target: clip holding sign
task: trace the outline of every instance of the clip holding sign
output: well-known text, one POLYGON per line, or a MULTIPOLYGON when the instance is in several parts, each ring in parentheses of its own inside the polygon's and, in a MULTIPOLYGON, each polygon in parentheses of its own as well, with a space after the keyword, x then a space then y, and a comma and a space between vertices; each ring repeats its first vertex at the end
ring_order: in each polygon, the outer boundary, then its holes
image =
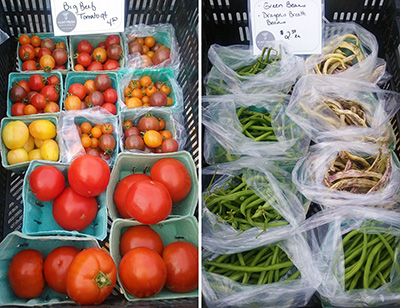
POLYGON ((322 50, 322 26, 323 4, 321 0, 248 0, 249 15, 251 36, 251 44, 255 55, 259 54, 268 41, 277 40, 285 41, 290 47, 294 54, 320 54, 322 50))
POLYGON ((74 35, 123 32, 124 31, 125 17, 125 0, 115 0, 111 1, 107 0, 97 0, 93 1, 85 0, 69 0, 63 1, 55 0, 51 0, 51 6, 54 34, 57 36, 74 35))

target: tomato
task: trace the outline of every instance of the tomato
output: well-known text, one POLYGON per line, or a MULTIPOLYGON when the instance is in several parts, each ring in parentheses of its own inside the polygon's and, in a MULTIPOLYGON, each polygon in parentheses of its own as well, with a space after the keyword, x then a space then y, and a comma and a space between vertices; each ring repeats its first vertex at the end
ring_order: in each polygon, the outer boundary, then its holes
POLYGON ((31 75, 28 81, 29 86, 31 90, 36 91, 40 91, 45 85, 44 79, 41 75, 37 74, 32 74, 34 75, 31 75))
POLYGON ((7 156, 7 161, 9 165, 17 164, 20 163, 25 162, 29 160, 29 156, 27 152, 24 148, 18 148, 16 149, 15 149, 8 151, 7 156))
POLYGON ((23 149, 25 149, 28 153, 33 150, 35 145, 34 144, 34 138, 31 136, 29 136, 28 140, 23 147, 23 149))
POLYGON ((160 127, 159 126, 159 120, 155 117, 148 113, 139 120, 138 125, 138 129, 142 132, 149 130, 154 130, 158 131, 160 127))
POLYGON ((102 133, 105 134, 111 134, 113 131, 113 126, 110 124, 104 124, 101 129, 102 129, 102 133))
POLYGON ((37 199, 44 202, 54 200, 57 196, 61 194, 65 187, 65 180, 64 176, 59 169, 53 166, 48 165, 44 166, 40 166, 34 169, 29 176, 29 180, 30 188, 37 199))
POLYGON ((125 207, 128 214, 141 223, 146 224, 155 224, 167 218, 172 209, 172 200, 167 188, 159 182, 151 180, 141 180, 134 183, 128 191, 126 196, 125 207))
POLYGON ((68 58, 68 54, 66 50, 61 48, 57 48, 53 50, 52 55, 54 59, 56 64, 58 65, 62 65, 67 62, 68 58))
POLYGON ((161 255, 164 247, 163 242, 161 238, 158 233, 148 226, 142 225, 132 227, 125 231, 120 240, 120 252, 122 257, 129 251, 134 248, 139 247, 146 247, 153 250, 161 255))
POLYGON ((130 109, 137 108, 142 106, 142 102, 139 98, 135 97, 129 97, 125 102, 127 108, 130 109))
POLYGON ((20 47, 18 53, 19 51, 19 57, 24 61, 28 60, 32 60, 34 59, 36 55, 34 47, 29 44, 25 44, 20 47))
POLYGON ((31 91, 29 85, 28 81, 24 80, 19 80, 21 81, 18 81, 17 85, 20 86, 25 89, 26 92, 29 93, 31 91))
POLYGON ((154 65, 162 64, 161 63, 169 59, 170 57, 170 49, 166 47, 162 48, 160 48, 156 50, 152 59, 154 65))
POLYGON ((67 96, 64 102, 65 108, 65 110, 80 110, 81 108, 81 101, 79 97, 75 95, 69 95, 71 96, 67 96))
POLYGON ((151 85, 149 86, 145 89, 146 96, 147 95, 149 97, 150 97, 157 92, 158 92, 158 89, 155 87, 157 86, 151 85))
POLYGON ((54 69, 57 70, 66 70, 66 66, 64 65, 55 65, 54 69))
POLYGON ((71 164, 68 171, 68 180, 72 188, 77 192, 83 196, 87 197, 100 195, 106 188, 108 184, 110 177, 110 170, 106 162, 99 158, 89 155, 83 155, 75 159, 71 164))
POLYGON ((74 66, 74 70, 77 71, 85 71, 85 69, 83 65, 79 64, 78 64, 74 66))
POLYGON ((139 136, 141 135, 131 135, 125 139, 124 145, 126 149, 138 150, 142 151, 145 149, 145 145, 143 139, 139 136))
POLYGON ((115 105, 116 104, 108 103, 104 103, 104 104, 100 106, 110 113, 115 115, 117 113, 117 109, 115 105))
POLYGON ((60 41, 61 42, 56 43, 56 50, 57 48, 62 49, 66 49, 66 46, 64 42, 60 41))
POLYGON ((108 35, 105 42, 106 47, 108 47, 112 45, 119 44, 120 44, 120 40, 118 35, 108 35))
POLYGON ((52 211, 54 219, 60 227, 66 230, 73 231, 71 230, 81 231, 88 227, 96 217, 98 209, 98 205, 96 199, 93 197, 85 197, 75 192, 71 186, 67 186, 57 198, 53 202, 52 211))
POLYGON ((52 52, 56 47, 56 45, 53 39, 49 38, 44 38, 41 42, 41 43, 40 47, 42 48, 46 48, 50 50, 52 52))
POLYGON ((99 91, 104 91, 110 88, 111 88, 111 81, 110 77, 106 74, 98 74, 95 78, 94 82, 95 84, 96 89, 99 91))
POLYGON ((41 295, 45 287, 45 281, 43 275, 43 256, 39 251, 32 249, 27 249, 19 252, 12 258, 8 271, 8 278, 12 289, 17 296, 26 299, 31 299, 41 295))
POLYGON ((46 141, 45 139, 40 149, 40 153, 43 160, 57 161, 59 158, 59 149, 58 145, 56 141, 52 139, 47 139, 46 141))
POLYGON ((52 54, 50 50, 46 48, 40 48, 39 52, 38 52, 37 56, 39 59, 45 55, 50 55, 52 54))
POLYGON ((88 122, 83 122, 80 126, 80 127, 82 131, 82 133, 88 134, 91 130, 92 129, 92 125, 88 122))
POLYGON ((105 103, 113 103, 113 104, 117 101, 118 97, 117 91, 112 88, 109 88, 105 90, 103 94, 104 95, 104 99, 105 103))
POLYGON ((27 95, 28 94, 24 87, 18 85, 14 85, 10 90, 9 93, 10 100, 13 102, 21 102, 27 95))
POLYGON ((119 62, 116 60, 111 59, 107 60, 104 64, 104 70, 115 70, 119 68, 120 66, 119 62))
POLYGON ((164 84, 160 89, 160 91, 167 95, 169 95, 171 91, 171 89, 168 85, 164 84))
POLYGON ((104 98, 103 94, 99 91, 96 90, 89 94, 89 105, 90 107, 95 106, 100 106, 104 104, 104 98))
POLYGON ((87 68, 87 71, 96 71, 103 70, 103 66, 101 62, 97 61, 93 61, 87 68))
POLYGON ((32 105, 36 108, 39 109, 43 109, 46 105, 46 98, 43 94, 39 93, 33 97, 31 101, 32 105))
POLYGON ((112 135, 108 134, 103 134, 99 139, 99 146, 101 150, 105 153, 111 154, 114 151, 116 144, 115 138, 112 135))
POLYGON ((98 47, 94 49, 92 53, 92 57, 94 61, 98 61, 102 63, 104 63, 107 59, 107 54, 106 49, 101 47, 98 47))
POLYGON ((107 48, 107 55, 108 59, 119 60, 122 58, 123 58, 123 53, 122 49, 120 45, 112 45, 107 48))
POLYGON ((37 108, 30 104, 29 104, 24 107, 24 114, 26 115, 37 114, 38 112, 37 108))
POLYGON ((93 92, 94 91, 96 91, 96 86, 95 88, 94 80, 90 79, 88 80, 84 83, 84 87, 86 88, 87 92, 87 94, 89 94, 93 92))
POLYGON ((167 277, 166 286, 171 292, 183 293, 190 292, 198 287, 198 251, 197 247, 190 243, 177 241, 169 244, 164 248, 162 256, 167 268, 167 277))
POLYGON ((119 266, 119 276, 123 286, 127 292, 136 297, 145 298, 153 296, 160 292, 164 286, 167 278, 167 271, 166 266, 159 254, 151 249, 144 247, 138 247, 129 251, 122 259, 119 266))
POLYGON ((54 58, 50 55, 45 55, 41 57, 39 63, 41 68, 46 72, 48 72, 52 70, 55 66, 55 62, 54 58))
POLYGON ((24 112, 25 104, 22 103, 22 102, 18 102, 14 104, 13 105, 11 108, 11 115, 14 116, 20 116, 24 115, 24 112))
POLYGON ((28 128, 24 122, 18 120, 16 121, 12 121, 8 123, 3 127, 2 134, 2 139, 4 143, 4 144, 7 148, 12 150, 13 149, 22 148, 29 138, 29 132, 28 128))
POLYGON ((52 102, 58 101, 59 97, 59 93, 53 85, 45 85, 40 92, 42 94, 50 101, 54 101, 52 102))
POLYGON ((56 135, 56 128, 54 124, 48 120, 35 120, 29 124, 29 133, 35 138, 42 140, 51 139, 55 137, 56 135))
POLYGON ((38 70, 38 63, 37 63, 33 60, 27 60, 22 63, 22 71, 31 71, 38 70))
POLYGON ((85 52, 89 54, 91 54, 93 50, 92 44, 88 41, 87 40, 83 40, 79 42, 77 47, 78 53, 82 53, 85 52))
POLYGON ((65 294, 67 293, 66 284, 67 275, 69 267, 72 262, 74 258, 79 252, 77 248, 70 246, 61 246, 51 251, 44 261, 44 275, 46 282, 50 288, 54 290, 59 293, 65 294))
POLYGON ((30 44, 31 40, 31 39, 28 35, 24 34, 22 34, 19 38, 19 44, 22 45, 26 44, 30 44))
POLYGON ((157 148, 161 146, 163 141, 161 134, 158 131, 154 130, 150 130, 146 131, 143 137, 144 142, 148 147, 153 148, 157 148))
POLYGON ((60 108, 58 104, 54 102, 51 102, 47 103, 44 109, 42 110, 46 113, 55 113, 60 111, 60 108))
POLYGON ((35 149, 31 151, 28 154, 29 161, 31 161, 35 159, 37 160, 41 160, 42 159, 40 155, 40 149, 35 149))
POLYGON ((140 135, 140 134, 139 130, 135 127, 130 127, 130 128, 124 131, 124 135, 126 139, 127 138, 130 136, 135 135, 140 135))
POLYGON ((179 148, 179 144, 178 143, 175 139, 170 138, 165 140, 164 140, 162 144, 161 149, 162 153, 168 153, 177 152, 179 148))
POLYGON ((83 52, 77 56, 77 60, 78 64, 80 64, 85 67, 87 67, 92 63, 92 59, 89 53, 83 52))
POLYGON ((126 130, 132 127, 133 127, 133 125, 132 121, 128 120, 125 120, 123 124, 123 130, 126 130))
POLYGON ((143 76, 142 78, 141 76, 140 83, 143 86, 150 86, 152 83, 152 81, 150 77, 148 76, 143 76))
POLYGON ((91 155, 96 157, 100 157, 100 153, 98 149, 92 148, 87 148, 86 150, 86 154, 91 155))
POLYGON ((115 285, 117 276, 117 269, 115 264, 109 253, 99 248, 88 248, 77 254, 70 265, 67 276, 67 290, 68 296, 80 305, 96 305, 102 303, 111 293, 115 285))
POLYGON ((166 105, 167 103, 167 95, 164 93, 160 91, 158 91, 151 95, 149 101, 150 106, 157 107, 161 107, 166 105))
POLYGON ((87 94, 87 90, 85 86, 79 83, 73 83, 68 89, 68 93, 75 95, 81 100, 83 100, 88 93, 87 94))
POLYGON ((99 128, 97 125, 92 128, 90 134, 91 132, 92 137, 96 138, 100 138, 100 137, 102 134, 101 125, 99 128))
POLYGON ((151 178, 165 185, 169 192, 171 196, 173 202, 177 202, 185 198, 189 194, 192 185, 190 175, 183 163, 175 159, 171 158, 165 158, 158 161, 152 166, 151 171, 151 178))
POLYGON ((128 46, 128 50, 129 54, 139 53, 142 54, 143 52, 143 45, 139 42, 135 41, 131 41, 128 46))
POLYGON ((165 139, 168 139, 172 138, 172 134, 171 132, 167 130, 162 130, 164 131, 160 131, 160 133, 164 140, 165 142, 165 139))
POLYGON ((150 36, 146 37, 144 40, 144 44, 150 48, 154 46, 155 42, 155 41, 154 37, 150 36))
POLYGON ((48 77, 47 80, 47 85, 51 85, 55 86, 59 84, 60 82, 60 78, 56 75, 52 75, 48 77))
POLYGON ((130 187, 136 182, 140 180, 151 180, 151 179, 148 175, 142 174, 132 174, 122 179, 117 185, 113 195, 113 199, 119 213, 123 218, 130 218, 130 216, 127 212, 125 208, 125 201, 126 195, 130 187))

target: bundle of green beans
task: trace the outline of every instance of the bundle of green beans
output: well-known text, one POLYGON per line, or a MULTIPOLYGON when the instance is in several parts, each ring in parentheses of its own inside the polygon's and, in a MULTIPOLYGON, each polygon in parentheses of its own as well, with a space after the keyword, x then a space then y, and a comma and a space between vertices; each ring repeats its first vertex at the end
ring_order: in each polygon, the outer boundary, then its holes
POLYGON ((358 228, 345 235, 342 241, 345 261, 345 290, 360 289, 376 289, 382 286, 388 282, 391 270, 394 260, 394 253, 398 238, 389 234, 368 234, 358 228))
POLYGON ((278 51, 271 47, 264 47, 261 56, 257 58, 255 63, 246 66, 235 70, 236 73, 241 76, 248 76, 255 75, 261 72, 269 65, 280 60, 280 57, 278 51))
MULTIPOLYGON (((220 221, 229 223, 234 228, 244 231, 254 227, 259 227, 264 229, 286 225, 288 224, 275 209, 271 206, 270 202, 273 202, 275 197, 271 189, 266 190, 264 193, 270 197, 269 202, 258 196, 247 184, 242 173, 242 175, 231 177, 221 188, 216 189, 204 198, 205 205, 210 211, 218 216, 220 221)), ((264 176, 261 180, 265 182, 269 182, 264 176)))
POLYGON ((242 127, 242 133, 246 136, 256 141, 278 141, 271 124, 271 115, 267 112, 260 112, 254 111, 246 107, 241 107, 236 110, 237 115, 242 127))
POLYGON ((202 261, 206 271, 223 275, 243 284, 261 285, 279 282, 280 281, 288 281, 293 280, 299 277, 300 273, 284 251, 277 246, 270 246, 252 249, 242 253, 228 254, 221 255, 212 261, 202 261))

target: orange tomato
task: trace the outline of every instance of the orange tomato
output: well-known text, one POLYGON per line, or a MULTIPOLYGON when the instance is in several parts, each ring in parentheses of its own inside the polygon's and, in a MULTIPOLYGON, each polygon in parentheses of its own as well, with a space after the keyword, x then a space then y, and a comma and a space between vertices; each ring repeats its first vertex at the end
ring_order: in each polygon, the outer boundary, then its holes
POLYGON ((133 127, 133 125, 132 121, 128 120, 125 120, 123 124, 123 129, 124 131, 132 127, 133 127))
POLYGON ((23 34, 19 37, 19 41, 20 45, 29 44, 30 44, 31 39, 30 38, 28 35, 24 34, 23 34))
POLYGON ((160 89, 160 91, 167 95, 169 95, 171 91, 171 89, 168 85, 164 84, 163 84, 160 89))
POLYGON ((137 41, 141 44, 144 45, 144 39, 140 37, 137 37, 136 40, 137 41))
POLYGON ((83 122, 80 126, 80 127, 82 131, 82 133, 88 134, 88 132, 89 134, 92 128, 92 125, 88 122, 83 122))
POLYGON ((80 64, 78 64, 74 66, 74 70, 77 71, 85 71, 85 68, 80 64))
POLYGON ((147 45, 143 45, 143 49, 142 54, 148 54, 146 53, 150 51, 150 50, 148 46, 147 45))
POLYGON ((125 103, 128 109, 139 108, 137 107, 142 107, 142 102, 139 98, 135 97, 131 97, 127 99, 125 103))
POLYGON ((97 148, 99 145, 99 139, 95 138, 91 138, 91 147, 93 148, 97 148))
POLYGON ((139 80, 131 80, 129 83, 129 87, 133 89, 136 88, 141 88, 142 86, 139 80))
POLYGON ((128 87, 124 88, 124 96, 127 97, 131 97, 132 95, 132 89, 131 87, 128 87))
POLYGON ((151 99, 147 96, 143 96, 142 99, 141 98, 143 104, 145 105, 149 105, 149 100, 151 99))
POLYGON ((156 148, 162 145, 163 139, 160 133, 154 130, 148 130, 144 135, 143 139, 145 144, 149 147, 152 148, 156 148))
POLYGON ((82 134, 81 141, 81 142, 84 148, 88 148, 91 147, 92 142, 90 137, 88 136, 83 136, 82 134))
POLYGON ((166 120, 160 119, 159 122, 159 131, 164 129, 166 124, 165 121, 166 120))
POLYGON ((56 43, 56 48, 66 49, 66 46, 64 42, 60 41, 61 42, 56 43))
POLYGON ((173 102, 171 98, 169 97, 167 97, 167 101, 166 106, 169 106, 173 104, 173 102))
POLYGON ((111 124, 104 124, 102 127, 102 133, 105 134, 111 134, 113 132, 113 128, 111 124))
POLYGON ((100 127, 96 126, 92 128, 91 131, 91 136, 94 138, 100 138, 102 134, 101 125, 100 127))
POLYGON ((151 59, 153 58, 154 54, 154 52, 153 51, 149 51, 149 53, 148 51, 146 55, 151 59))
POLYGON ((142 90, 138 88, 134 88, 132 91, 133 98, 134 97, 136 97, 140 99, 143 97, 143 92, 142 90))
POLYGON ((159 90, 153 85, 152 85, 148 87, 147 87, 145 91, 146 95, 149 97, 150 97, 159 90))
POLYGON ((172 133, 170 131, 166 130, 163 130, 159 132, 163 139, 168 139, 172 138, 172 133))
POLYGON ((36 114, 37 112, 36 106, 35 108, 33 105, 29 104, 25 106, 24 109, 24 114, 27 115, 36 114))
POLYGON ((81 101, 78 96, 72 95, 69 96, 68 95, 64 102, 65 108, 67 110, 80 110, 81 108, 81 101))
POLYGON ((54 58, 50 55, 45 55, 41 57, 39 63, 41 68, 45 70, 46 72, 50 72, 55 66, 55 62, 54 58))
POLYGON ((87 90, 88 94, 92 93, 92 92, 96 91, 95 83, 94 80, 87 80, 84 84, 84 85, 87 90))
POLYGON ((94 61, 98 61, 102 63, 104 63, 107 59, 107 53, 105 49, 101 47, 98 47, 94 49, 92 53, 92 57, 94 61))
POLYGON ((140 80, 140 84, 143 86, 150 86, 152 83, 152 81, 150 77, 148 76, 143 76, 140 80))
POLYGON ((40 37, 36 35, 32 36, 30 43, 33 47, 40 47, 41 41, 40 37))
POLYGON ((153 36, 149 36, 145 38, 144 43, 144 44, 150 48, 152 48, 155 44, 155 38, 153 36))

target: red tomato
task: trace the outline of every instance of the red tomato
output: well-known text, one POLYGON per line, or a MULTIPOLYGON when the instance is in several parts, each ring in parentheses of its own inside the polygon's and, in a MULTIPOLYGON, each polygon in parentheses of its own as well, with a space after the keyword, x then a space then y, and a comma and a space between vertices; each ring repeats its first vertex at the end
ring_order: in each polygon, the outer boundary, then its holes
POLYGON ((177 141, 174 139, 171 138, 164 140, 162 144, 161 149, 163 153, 169 153, 178 151, 179 145, 177 141))
POLYGON ((58 76, 56 75, 52 75, 48 77, 47 80, 47 84, 50 85, 56 85, 61 82, 60 81, 60 80, 58 76))
POLYGON ((120 240, 120 252, 122 257, 129 251, 134 248, 139 247, 146 247, 153 250, 161 255, 164 247, 163 242, 161 238, 158 233, 148 226, 142 225, 132 227, 125 231, 120 240))
POLYGON ((39 67, 38 63, 33 60, 27 60, 22 63, 22 71, 33 71, 38 70, 38 65, 39 67))
POLYGON ((115 70, 119 68, 120 66, 119 62, 115 60, 109 59, 104 63, 104 70, 115 70))
POLYGON ((77 248, 70 246, 61 246, 51 251, 44 261, 44 275, 46 282, 49 286, 51 288, 57 292, 64 294, 68 293, 67 292, 66 287, 66 280, 69 267, 74 258, 79 252, 77 248))
POLYGON ((101 62, 97 61, 93 61, 87 68, 87 71, 96 71, 103 70, 103 66, 101 62))
POLYGON ((185 198, 189 193, 192 185, 190 175, 186 168, 184 164, 177 160, 172 158, 165 158, 158 161, 152 166, 151 171, 151 178, 156 181, 158 181, 165 185, 171 195, 172 201, 177 202, 185 198))
POLYGON ((45 281, 43 275, 43 256, 39 251, 32 249, 27 249, 19 252, 14 256, 10 264, 8 272, 8 278, 12 289, 17 296, 22 298, 29 299, 37 297, 41 295, 45 287, 45 281))
POLYGON ((131 216, 126 212, 125 205, 125 201, 126 195, 130 187, 136 182, 140 180, 151 180, 151 179, 148 175, 142 174, 132 174, 124 178, 118 183, 114 192, 113 198, 118 211, 120 215, 124 218, 131 218, 131 216))
POLYGON ((117 113, 117 109, 115 105, 116 104, 109 103, 105 103, 100 106, 105 109, 112 114, 116 115, 115 114, 117 113))
POLYGON ((107 187, 110 177, 110 170, 106 162, 100 158, 90 155, 82 155, 75 159, 71 164, 68 171, 68 180, 73 190, 80 194, 80 195, 88 197, 92 196, 92 197, 100 195, 107 187))
POLYGON ((25 104, 21 102, 18 102, 14 104, 13 105, 11 108, 11 115, 14 116, 20 116, 24 115, 24 112, 25 104))
POLYGON ((53 200, 61 194, 65 187, 65 180, 64 176, 59 169, 53 166, 49 166, 40 166, 34 169, 29 176, 29 181, 30 187, 33 193, 38 200, 44 202, 53 200))
POLYGON ((89 53, 83 52, 79 54, 77 58, 77 63, 83 65, 81 66, 87 67, 92 63, 92 59, 89 53))
POLYGON ((138 247, 129 251, 122 259, 119 266, 119 276, 124 287, 131 295, 141 298, 146 298, 155 295, 161 291, 165 284, 167 277, 167 271, 166 266, 160 255, 151 249, 144 247, 138 247))
POLYGON ((105 42, 105 45, 107 48, 112 45, 118 44, 118 45, 120 44, 120 40, 118 35, 108 35, 105 42))
POLYGON ((19 49, 19 57, 24 61, 28 60, 32 60, 34 59, 36 55, 35 50, 33 46, 29 44, 23 44, 19 49))
POLYGON ((45 86, 44 79, 41 75, 35 74, 34 74, 30 76, 28 83, 31 90, 35 91, 39 91, 45 86))
POLYGON ((98 207, 97 200, 93 197, 85 197, 77 193, 68 185, 63 191, 53 202, 52 211, 54 219, 59 226, 66 230, 73 231, 81 231, 90 225, 97 215, 98 207))
POLYGON ((93 51, 93 48, 90 42, 86 40, 83 40, 79 42, 77 47, 78 51, 78 53, 82 53, 85 52, 89 54, 93 51))
POLYGON ((17 84, 25 89, 26 92, 29 93, 31 91, 29 85, 28 81, 24 80, 19 80, 17 84))
POLYGON ((42 94, 39 93, 39 94, 33 96, 31 100, 32 105, 36 108, 39 109, 43 109, 46 105, 46 97, 42 94))
POLYGON ((53 85, 47 85, 43 87, 40 92, 42 94, 50 101, 57 102, 59 98, 59 93, 53 85))
POLYGON ((197 288, 198 284, 198 251, 197 247, 187 242, 181 242, 177 241, 169 244, 165 247, 162 256, 167 268, 167 279, 166 286, 171 292, 184 293, 189 292, 197 288))
POLYGON ((128 214, 133 218, 143 224, 155 224, 167 218, 172 209, 172 201, 169 193, 166 187, 159 182, 150 180, 140 180, 133 184, 128 191, 126 196, 125 207, 128 214))
POLYGON ((73 83, 68 89, 68 93, 70 93, 74 95, 78 96, 81 101, 84 100, 84 99, 87 94, 87 90, 85 86, 79 83, 73 83))
POLYGON ((117 101, 118 97, 117 91, 112 88, 108 88, 108 89, 104 91, 103 96, 104 94, 104 99, 105 103, 111 103, 113 104, 117 101))
POLYGON ((115 285, 117 276, 117 268, 111 256, 105 251, 99 248, 90 248, 82 251, 75 256, 69 268, 67 276, 67 290, 68 296, 80 305, 97 305, 103 302, 111 293, 115 285))

